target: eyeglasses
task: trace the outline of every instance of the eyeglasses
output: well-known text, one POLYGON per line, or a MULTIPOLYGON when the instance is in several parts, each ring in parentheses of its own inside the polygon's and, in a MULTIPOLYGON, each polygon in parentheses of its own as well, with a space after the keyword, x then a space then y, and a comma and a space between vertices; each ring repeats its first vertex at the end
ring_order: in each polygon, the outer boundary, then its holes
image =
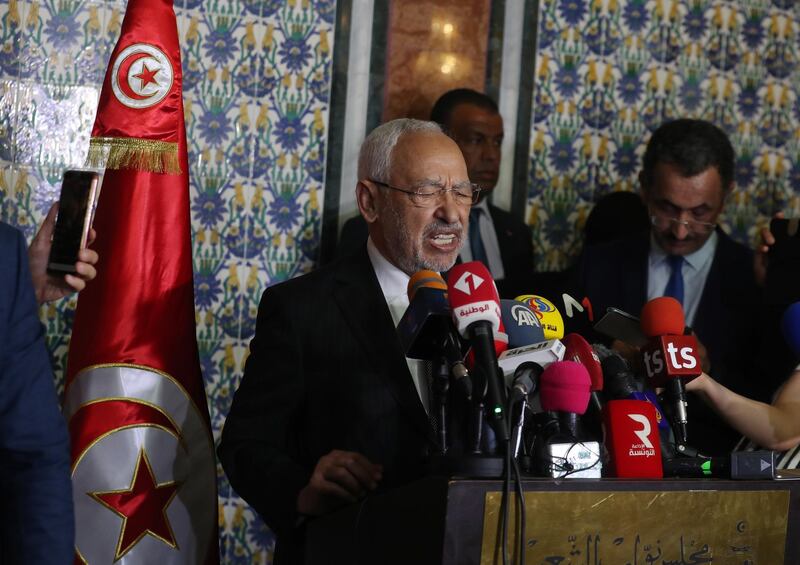
POLYGON ((717 224, 693 220, 681 220, 677 218, 661 216, 655 213, 650 216, 651 224, 655 227, 660 230, 672 229, 673 226, 682 225, 691 233, 699 235, 703 235, 711 233, 715 228, 717 224))
POLYGON ((389 189, 407 194, 410 198, 412 204, 418 207, 431 207, 443 201, 447 192, 451 193, 457 204, 464 206, 470 206, 478 202, 481 189, 479 186, 473 183, 465 183, 451 188, 447 188, 433 184, 427 184, 414 189, 410 189, 398 187, 380 181, 369 179, 371 182, 389 189))

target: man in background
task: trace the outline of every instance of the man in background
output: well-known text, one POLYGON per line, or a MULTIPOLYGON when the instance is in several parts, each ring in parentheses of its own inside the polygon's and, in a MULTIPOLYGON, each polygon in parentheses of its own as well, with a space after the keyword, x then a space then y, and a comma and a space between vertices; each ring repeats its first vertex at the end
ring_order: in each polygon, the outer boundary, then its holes
MULTIPOLYGON (((650 218, 651 229, 608 243, 586 248, 578 266, 574 286, 578 296, 588 296, 598 317, 609 307, 616 307, 637 316, 645 302, 660 296, 672 296, 682 303, 687 324, 696 332, 704 369, 730 389, 750 397, 767 399, 774 385, 752 378, 756 373, 748 369, 757 356, 757 341, 753 321, 760 294, 754 275, 754 262, 751 250, 734 241, 716 225, 734 185, 734 151, 725 133, 712 124, 701 120, 681 119, 665 123, 655 131, 647 145, 639 178, 641 193, 650 218), (745 305, 750 305, 752 315, 747 314, 745 305)), ((731 451, 739 436, 700 402, 689 402, 689 443, 705 454, 722 454, 731 451)))
MULTIPOLYGON (((431 120, 441 125, 443 129, 458 145, 465 159, 470 181, 481 187, 480 200, 470 211, 470 227, 468 238, 460 254, 461 262, 479 260, 487 266, 495 279, 501 296, 512 298, 520 294, 533 292, 534 256, 531 229, 520 219, 490 203, 488 197, 496 187, 500 171, 502 142, 504 137, 503 122, 496 103, 486 95, 470 89, 455 89, 445 93, 435 103, 431 112, 431 120)), ((338 256, 364 245, 366 238, 366 226, 361 216, 347 221, 341 232, 338 256)))

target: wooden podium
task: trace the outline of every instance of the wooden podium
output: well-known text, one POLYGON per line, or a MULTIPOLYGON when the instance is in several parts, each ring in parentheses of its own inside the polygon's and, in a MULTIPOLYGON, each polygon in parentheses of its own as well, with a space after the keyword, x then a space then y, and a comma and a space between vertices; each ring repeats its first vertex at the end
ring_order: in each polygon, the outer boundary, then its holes
MULTIPOLYGON (((526 555, 527 564, 636 565, 650 563, 709 563, 771 565, 800 563, 800 481, 741 481, 697 479, 633 480, 609 479, 527 479, 522 482, 527 510, 526 555)), ((431 477, 379 495, 309 523, 307 531, 306 563, 310 565, 336 564, 419 565, 429 564, 460 565, 500 563, 498 525, 502 481, 431 477)), ((517 545, 510 534, 509 552, 517 545)))

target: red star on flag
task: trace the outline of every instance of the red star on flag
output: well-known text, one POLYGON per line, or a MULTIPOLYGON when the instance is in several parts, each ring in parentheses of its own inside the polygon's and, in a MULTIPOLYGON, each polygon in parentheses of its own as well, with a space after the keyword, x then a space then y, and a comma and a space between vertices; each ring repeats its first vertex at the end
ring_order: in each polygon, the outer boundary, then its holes
POLYGON ((157 68, 153 70, 151 70, 147 67, 146 62, 143 62, 142 71, 138 74, 132 78, 137 78, 141 80, 140 90, 143 90, 148 84, 152 83, 158 85, 158 83, 155 79, 155 75, 157 74, 160 69, 157 68))
POLYGON ((145 534, 149 534, 173 548, 178 547, 166 514, 166 509, 174 498, 180 485, 175 481, 157 484, 148 459, 143 448, 139 455, 129 489, 125 490, 88 493, 96 500, 123 518, 122 526, 116 549, 115 561, 124 556, 145 534))

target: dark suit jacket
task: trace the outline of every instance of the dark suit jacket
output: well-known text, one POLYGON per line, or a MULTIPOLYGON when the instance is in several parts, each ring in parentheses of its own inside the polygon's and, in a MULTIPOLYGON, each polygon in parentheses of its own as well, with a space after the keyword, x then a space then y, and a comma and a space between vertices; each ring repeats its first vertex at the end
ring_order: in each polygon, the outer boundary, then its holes
MULTIPOLYGON (((738 393, 768 401, 773 386, 756 373, 755 362, 758 355, 758 324, 754 322, 760 301, 760 292, 754 280, 752 251, 734 241, 718 229, 719 241, 695 317, 694 330, 707 349, 711 363, 711 374, 715 379, 738 393)), ((637 316, 647 300, 647 280, 650 239, 648 231, 634 236, 587 248, 578 264, 577 279, 572 284, 577 296, 588 296, 598 319, 610 305, 637 316)), ((739 436, 695 397, 689 397, 689 443, 704 452, 711 454, 729 452, 739 436)))
MULTIPOLYGON (((505 274, 504 279, 496 281, 500 296, 504 298, 513 298, 521 294, 528 294, 534 292, 533 282, 534 276, 534 253, 530 227, 511 214, 489 203, 490 213, 498 240, 501 258, 505 274)), ((343 226, 337 249, 337 256, 344 256, 363 246, 368 236, 367 224, 361 215, 348 220, 343 226)))
POLYGON ((412 380, 390 314, 364 245, 355 253, 307 275, 268 289, 262 297, 250 356, 223 431, 219 455, 232 487, 261 515, 278 536, 277 562, 299 562, 303 533, 294 527, 298 518, 295 508, 298 493, 307 483, 318 459, 335 449, 360 452, 373 462, 384 465, 382 488, 390 488, 422 476, 425 457, 436 447, 434 433, 412 380))
POLYGON ((59 410, 48 353, 45 347, 43 326, 39 321, 28 265, 26 247, 22 234, 10 226, 0 223, 0 564, 65 564, 73 562, 74 524, 70 469, 69 444, 65 422, 59 410))

